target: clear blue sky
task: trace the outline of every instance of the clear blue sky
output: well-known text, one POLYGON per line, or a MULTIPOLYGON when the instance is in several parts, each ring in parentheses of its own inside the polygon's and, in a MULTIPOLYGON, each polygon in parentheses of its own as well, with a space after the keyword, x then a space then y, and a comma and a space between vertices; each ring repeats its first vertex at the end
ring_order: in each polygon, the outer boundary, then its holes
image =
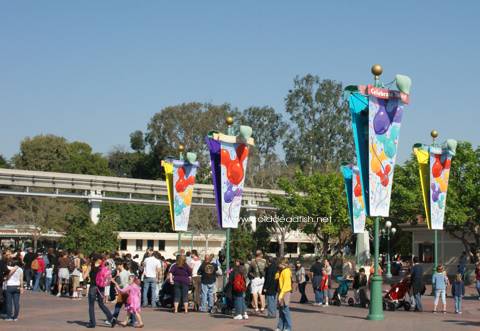
POLYGON ((150 117, 164 106, 193 101, 220 103, 227 102, 242 109, 252 105, 271 105, 283 113, 285 96, 295 75, 310 73, 341 81, 346 84, 371 82, 370 65, 378 62, 384 66, 384 81, 391 81, 396 73, 409 74, 413 81, 411 103, 404 117, 400 141, 399 159, 404 160, 408 157, 412 144, 418 141, 430 142, 429 133, 432 128, 438 129, 442 140, 451 137, 479 144, 478 116, 479 112, 478 93, 480 38, 480 1, 374 1, 87 1, 4 1, 0 3, 0 154, 10 157, 18 151, 20 141, 26 136, 50 133, 90 143, 95 151, 106 153, 115 145, 128 146, 128 134, 137 129, 145 130, 150 117))

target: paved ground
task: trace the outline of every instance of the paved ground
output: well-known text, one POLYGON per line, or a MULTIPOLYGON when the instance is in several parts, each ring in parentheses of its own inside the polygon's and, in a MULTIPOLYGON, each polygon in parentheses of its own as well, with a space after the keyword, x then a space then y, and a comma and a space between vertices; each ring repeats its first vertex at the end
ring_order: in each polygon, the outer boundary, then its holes
MULTIPOLYGON (((453 299, 448 297, 449 312, 445 315, 441 314, 406 312, 402 310, 391 312, 385 312, 385 321, 366 321, 367 309, 344 306, 323 308, 293 303, 291 307, 295 331, 324 330, 347 330, 351 331, 360 330, 416 331, 461 330, 480 330, 480 300, 468 296, 464 301, 464 315, 457 315, 453 313, 453 299)), ((64 331, 85 330, 85 325, 88 317, 86 300, 78 301, 73 301, 67 298, 58 298, 41 293, 34 293, 30 292, 21 297, 21 313, 19 322, 12 322, 0 321, 0 331, 43 331, 64 331)), ((227 316, 196 313, 182 314, 173 314, 169 311, 147 308, 142 313, 145 323, 145 330, 162 330, 169 331, 198 330, 203 331, 244 330, 271 331, 275 330, 276 321, 252 315, 249 320, 236 321, 227 316)), ((107 330, 100 319, 104 317, 97 307, 97 330, 107 330)), ((427 310, 431 311, 433 298, 427 295, 423 300, 427 310)), ((473 289, 469 288, 467 294, 473 293, 473 289)), ((296 293, 293 300, 299 300, 296 293)), ((115 329, 124 329, 118 325, 115 329)), ((309 298, 313 298, 311 292, 309 298)), ((120 318, 124 316, 122 311, 120 318)))

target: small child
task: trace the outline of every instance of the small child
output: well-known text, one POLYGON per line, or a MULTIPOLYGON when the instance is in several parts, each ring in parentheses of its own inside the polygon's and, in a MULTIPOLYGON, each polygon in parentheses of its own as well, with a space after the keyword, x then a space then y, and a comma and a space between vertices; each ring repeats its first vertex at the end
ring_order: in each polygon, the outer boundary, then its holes
POLYGON ((127 313, 127 318, 124 322, 119 324, 125 327, 133 314, 137 323, 136 328, 143 328, 144 325, 140 314, 141 308, 141 294, 140 281, 135 275, 129 275, 129 284, 125 287, 122 290, 113 279, 112 282, 115 286, 118 293, 127 294, 128 296, 125 306, 125 309, 127 313))
POLYGON ((329 298, 329 286, 328 281, 329 283, 328 275, 324 270, 322 274, 322 278, 319 287, 320 291, 322 291, 323 295, 324 303, 323 305, 324 307, 329 306, 329 302, 328 304, 329 298))
POLYGON ((51 290, 53 273, 53 266, 50 264, 48 264, 45 270, 45 282, 46 292, 47 294, 51 294, 51 290))
POLYGON ((455 305, 455 313, 458 314, 462 314, 461 308, 462 304, 462 297, 463 297, 465 293, 465 289, 462 274, 457 272, 455 280, 452 285, 452 296, 454 297, 455 305))

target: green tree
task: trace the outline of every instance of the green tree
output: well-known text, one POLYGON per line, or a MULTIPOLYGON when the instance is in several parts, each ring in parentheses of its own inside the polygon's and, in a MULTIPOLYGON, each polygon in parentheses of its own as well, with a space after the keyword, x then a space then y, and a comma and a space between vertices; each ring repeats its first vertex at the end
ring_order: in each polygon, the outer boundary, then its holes
POLYGON ((93 153, 91 148, 88 144, 81 142, 75 142, 69 143, 65 138, 52 135, 39 135, 32 138, 27 137, 21 143, 20 148, 20 152, 12 157, 12 162, 16 169, 21 169, 43 171, 63 172, 74 173, 98 175, 107 175, 111 174, 108 168, 108 160, 98 153, 93 153))
POLYGON ((116 232, 118 219, 112 218, 110 214, 108 217, 102 217, 97 225, 91 222, 87 212, 75 214, 69 214, 66 216, 66 220, 69 224, 64 237, 61 242, 62 246, 67 249, 77 249, 88 255, 94 252, 110 252, 118 249, 118 241, 116 232))
POLYGON ((8 168, 9 166, 8 162, 1 154, 0 156, 0 168, 8 168))
POLYGON ((172 232, 170 220, 168 206, 146 205, 130 204, 105 202, 102 205, 100 218, 116 222, 116 228, 119 231, 138 231, 140 230, 146 232, 172 232))
POLYGON ((287 163, 296 163, 308 174, 312 174, 314 170, 331 171, 336 171, 343 160, 350 160, 354 154, 353 141, 351 130, 351 122, 347 102, 342 99, 342 84, 329 80, 321 80, 318 76, 308 75, 301 77, 295 77, 294 86, 289 92, 286 98, 286 111, 290 116, 290 126, 284 144, 287 163))
MULTIPOLYGON (((453 159, 450 172, 444 228, 454 237, 462 242, 466 251, 473 251, 480 247, 480 211, 478 207, 480 203, 480 196, 478 189, 480 182, 480 148, 474 150, 470 142, 459 142, 456 154, 453 159)), ((413 156, 402 166, 396 166, 394 176, 394 183, 392 193, 390 217, 395 223, 416 223, 419 216, 425 219, 425 214, 421 192, 417 161, 413 156)))
MULTIPOLYGON (((289 231, 298 229, 309 235, 313 235, 322 245, 321 250, 325 255, 330 249, 332 244, 341 247, 351 238, 350 224, 344 191, 343 179, 339 173, 321 173, 317 172, 312 175, 306 175, 298 170, 293 178, 281 178, 278 186, 286 192, 285 196, 270 196, 271 204, 277 208, 277 216, 285 218, 292 217, 295 222, 273 222, 274 230, 280 233, 284 240, 289 231)), ((284 254, 281 247, 280 255, 284 254)), ((340 253, 338 250, 332 254, 340 253)), ((282 242, 278 243, 283 246, 282 242)))
POLYGON ((130 134, 130 145, 133 150, 137 152, 144 152, 146 146, 143 132, 139 130, 136 130, 130 134))
POLYGON ((231 232, 230 251, 231 249, 231 262, 235 259, 239 259, 246 262, 248 256, 254 251, 256 244, 252 236, 252 233, 250 225, 246 223, 240 223, 237 229, 233 229, 231 232))
POLYGON ((155 164, 159 165, 161 160, 168 156, 178 156, 178 146, 182 143, 185 147, 185 151, 197 153, 197 159, 203 167, 199 168, 197 175, 197 182, 208 182, 211 176, 210 171, 210 161, 207 147, 205 143, 205 138, 209 131, 216 130, 226 132, 225 118, 230 115, 238 118, 238 111, 234 109, 228 104, 219 105, 205 104, 192 102, 164 108, 158 113, 153 116, 148 126, 146 138, 154 157, 155 164))

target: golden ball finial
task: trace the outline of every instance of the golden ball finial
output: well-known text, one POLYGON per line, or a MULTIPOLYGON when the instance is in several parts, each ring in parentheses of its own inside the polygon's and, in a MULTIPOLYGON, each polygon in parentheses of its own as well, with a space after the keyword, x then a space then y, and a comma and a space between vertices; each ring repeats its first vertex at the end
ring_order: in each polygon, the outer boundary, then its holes
POLYGON ((178 147, 178 151, 181 152, 183 152, 185 148, 183 144, 180 144, 178 147))
POLYGON ((226 121, 225 121, 228 126, 229 124, 229 126, 233 124, 234 121, 232 116, 228 116, 226 119, 226 121))
POLYGON ((378 77, 379 76, 383 73, 383 69, 381 65, 379 64, 374 64, 371 68, 371 72, 373 75, 378 77))
POLYGON ((433 139, 436 139, 437 138, 439 134, 437 130, 432 130, 430 134, 433 139))

